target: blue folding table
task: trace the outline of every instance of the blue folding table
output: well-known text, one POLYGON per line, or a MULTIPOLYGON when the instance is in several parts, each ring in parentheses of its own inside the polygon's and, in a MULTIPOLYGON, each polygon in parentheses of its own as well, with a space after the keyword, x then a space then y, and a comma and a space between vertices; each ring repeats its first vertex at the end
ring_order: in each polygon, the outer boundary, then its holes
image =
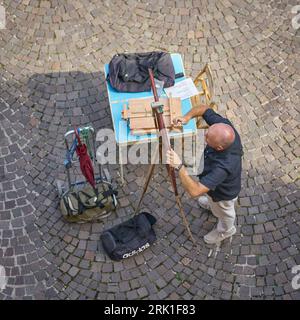
MULTIPOLYGON (((123 164, 121 147, 126 147, 130 144, 157 141, 158 139, 157 134, 132 135, 127 121, 122 118, 122 111, 124 108, 124 104, 128 104, 129 99, 144 98, 154 97, 153 96, 151 91, 131 93, 127 92, 118 92, 110 85, 109 81, 106 81, 109 102, 116 142, 118 146, 119 154, 120 169, 122 184, 124 181, 123 164)), ((181 138, 185 136, 193 136, 193 143, 197 132, 196 121, 193 119, 185 125, 184 124, 182 132, 169 132, 169 138, 181 138)), ((171 54, 172 59, 175 71, 175 74, 182 73, 185 75, 184 65, 180 54, 171 54)), ((191 110, 192 106, 190 99, 182 100, 182 114, 184 114, 191 110)), ((109 69, 108 63, 104 67, 105 77, 106 79, 109 69)), ((185 76, 175 80, 177 82, 184 80, 185 76)), ((166 96, 164 92, 161 96, 166 96)))

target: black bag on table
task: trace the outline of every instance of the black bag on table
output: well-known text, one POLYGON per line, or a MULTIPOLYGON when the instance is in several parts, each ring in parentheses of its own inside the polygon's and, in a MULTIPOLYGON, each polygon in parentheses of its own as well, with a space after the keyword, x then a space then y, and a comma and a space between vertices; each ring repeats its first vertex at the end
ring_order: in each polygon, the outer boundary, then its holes
POLYGON ((100 237, 103 247, 105 251, 111 259, 117 261, 128 258, 143 251, 149 247, 154 243, 156 239, 156 235, 153 229, 153 226, 156 222, 156 218, 149 213, 145 212, 141 212, 141 213, 126 221, 120 224, 115 226, 110 229, 103 232, 100 237))
POLYGON ((125 92, 136 92, 151 91, 151 85, 149 77, 148 68, 152 69, 155 78, 161 81, 164 81, 164 87, 169 87, 174 85, 175 81, 175 72, 172 60, 170 54, 166 52, 157 52, 122 54, 116 54, 109 63, 109 73, 107 77, 112 87, 118 91, 125 92))

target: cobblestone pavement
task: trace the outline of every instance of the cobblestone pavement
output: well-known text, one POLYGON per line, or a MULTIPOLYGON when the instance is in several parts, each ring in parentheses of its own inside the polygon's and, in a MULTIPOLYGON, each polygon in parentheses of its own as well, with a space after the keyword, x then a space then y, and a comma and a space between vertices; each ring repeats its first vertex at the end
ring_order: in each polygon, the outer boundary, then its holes
MULTIPOLYGON (((0 290, 0 299, 267 299, 300 299, 300 291, 292 288, 292 266, 300 264, 299 171, 299 148, 300 31, 293 29, 291 8, 297 4, 296 0, 269 1, 235 0, 177 0, 128 1, 38 0, 3 1, 6 12, 6 29, 0 31, 0 177, 0 265, 5 267, 8 282, 5 289, 0 290), (156 244, 138 256, 117 263, 110 261, 96 245, 102 230, 127 218, 133 211, 147 167, 127 165, 125 175, 127 185, 119 190, 120 208, 104 223, 71 225, 64 222, 59 211, 55 179, 63 174, 63 136, 68 124, 68 106, 72 107, 72 123, 79 125, 90 123, 96 128, 112 127, 102 66, 117 52, 139 52, 160 49, 182 53, 187 74, 194 77, 207 61, 211 64, 216 84, 216 100, 222 113, 231 119, 241 134, 245 149, 243 179, 243 187, 239 200, 237 224, 238 231, 231 241, 226 240, 220 248, 205 245, 202 238, 213 226, 215 219, 206 211, 199 209, 195 200, 184 199, 184 207, 201 250, 197 255, 184 231, 164 168, 158 168, 144 203, 159 219, 156 230, 159 239, 156 244)), ((118 180, 118 166, 111 166, 112 175, 118 180)))

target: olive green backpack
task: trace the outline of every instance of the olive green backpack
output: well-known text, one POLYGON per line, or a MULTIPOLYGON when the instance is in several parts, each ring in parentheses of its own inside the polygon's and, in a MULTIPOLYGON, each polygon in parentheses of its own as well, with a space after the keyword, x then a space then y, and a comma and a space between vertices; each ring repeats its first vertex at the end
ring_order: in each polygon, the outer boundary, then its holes
POLYGON ((107 190, 103 190, 103 184, 101 184, 95 188, 95 189, 89 185, 78 191, 71 190, 67 192, 61 197, 60 204, 60 208, 63 216, 66 221, 70 222, 74 222, 81 223, 98 220, 108 217, 116 207, 116 197, 117 192, 111 188, 107 190))

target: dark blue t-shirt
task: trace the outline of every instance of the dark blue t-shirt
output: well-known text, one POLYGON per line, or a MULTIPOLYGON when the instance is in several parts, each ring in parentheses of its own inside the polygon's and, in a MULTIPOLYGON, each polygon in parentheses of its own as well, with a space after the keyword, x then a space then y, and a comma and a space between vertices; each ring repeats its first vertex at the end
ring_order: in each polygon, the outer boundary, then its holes
POLYGON ((240 136, 229 120, 216 113, 212 109, 208 109, 203 116, 208 125, 212 125, 216 123, 222 123, 230 125, 234 129, 235 135, 235 139, 232 145, 224 151, 218 151, 207 145, 204 151, 204 170, 199 176, 199 182, 211 190, 209 190, 208 194, 214 201, 231 200, 238 196, 241 189, 242 151, 242 146, 240 136))

